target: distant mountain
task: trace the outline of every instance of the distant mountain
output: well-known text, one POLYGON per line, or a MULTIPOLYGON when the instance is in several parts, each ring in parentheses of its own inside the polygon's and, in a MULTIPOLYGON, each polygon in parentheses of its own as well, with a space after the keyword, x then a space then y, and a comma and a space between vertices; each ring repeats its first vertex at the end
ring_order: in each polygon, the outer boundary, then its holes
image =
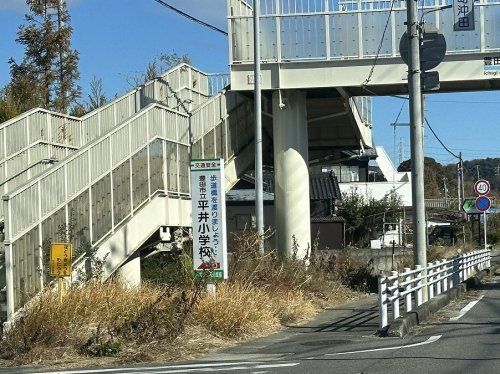
MULTIPOLYGON (((442 165, 432 158, 425 157, 425 171, 424 175, 425 187, 425 198, 436 198, 445 197, 445 184, 448 191, 448 197, 457 197, 457 164, 442 165)), ((470 197, 474 196, 473 187, 474 183, 477 179, 477 170, 479 167, 479 174, 481 179, 486 179, 490 181, 492 188, 492 196, 500 198, 500 158, 487 158, 485 159, 479 159, 464 161, 464 170, 465 192, 466 197, 470 197)), ((410 160, 406 160, 398 166, 398 171, 411 171, 410 160)))

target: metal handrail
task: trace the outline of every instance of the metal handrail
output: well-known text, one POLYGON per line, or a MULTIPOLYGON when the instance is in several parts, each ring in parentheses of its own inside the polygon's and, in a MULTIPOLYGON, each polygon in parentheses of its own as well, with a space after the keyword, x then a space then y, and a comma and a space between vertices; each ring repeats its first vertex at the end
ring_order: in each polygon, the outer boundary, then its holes
POLYGON ((138 112, 117 126, 110 130, 102 136, 94 140, 78 150, 78 152, 69 156, 63 160, 56 166, 47 170, 36 177, 28 181, 14 190, 3 196, 3 200, 8 200, 18 195, 28 188, 34 185, 47 176, 55 172, 77 157, 82 153, 86 152, 104 139, 109 137, 123 128, 155 107, 181 116, 186 118, 190 117, 186 114, 157 103, 152 103, 145 107, 142 111, 138 112))
MULTIPOLYGON (((40 113, 44 113, 52 117, 58 118, 62 118, 76 122, 80 127, 85 126, 85 122, 126 99, 133 97, 146 87, 153 85, 157 82, 183 69, 188 69, 194 71, 204 77, 208 77, 208 74, 201 71, 185 63, 183 63, 170 69, 159 76, 132 90, 104 105, 86 114, 80 118, 64 114, 41 108, 35 108, 28 111, 5 122, 0 124, 0 133, 3 131, 4 142, 6 135, 5 129, 22 121, 29 118, 35 114, 40 113)), ((17 153, 28 150, 30 147, 41 139, 39 138, 31 143, 28 138, 24 146, 12 153, 17 153)), ((180 85, 179 90, 187 89, 205 96, 209 97, 208 87, 207 83, 207 92, 197 91, 185 85, 180 85)), ((69 145, 82 146, 92 139, 84 139, 81 133, 83 129, 79 129, 81 135, 76 143, 69 145)), ((0 162, 4 162, 13 154, 7 153, 7 149, 4 149, 4 154, 0 156, 0 162)), ((135 114, 138 108, 133 108, 135 114)), ((202 87, 199 83, 196 87, 202 87)), ((130 113, 125 117, 129 118, 130 113)), ((116 117, 114 121, 119 121, 116 117)), ((27 126, 26 123, 21 126, 27 126)), ((30 130, 27 127, 27 132, 30 130)))
MULTIPOLYGON (((389 1, 373 1, 369 2, 358 0, 350 2, 338 2, 334 0, 314 1, 315 6, 300 6, 307 2, 292 0, 290 6, 284 6, 282 0, 262 0, 263 4, 269 4, 266 11, 261 14, 261 18, 266 27, 263 31, 262 43, 264 52, 261 60, 268 62, 287 63, 314 61, 336 61, 348 59, 371 60, 376 55, 380 58, 400 58, 398 51, 399 39, 404 29, 400 16, 406 9, 406 1, 396 1, 394 5, 389 1), (395 16, 391 18, 389 31, 386 36, 388 47, 377 51, 378 45, 372 39, 378 43, 383 27, 379 26, 380 20, 360 17, 366 15, 376 15, 387 14, 391 7, 395 16), (343 27, 350 22, 356 22, 359 33, 346 34, 343 27), (295 36, 288 42, 288 35, 283 34, 287 26, 295 36), (366 32, 370 33, 369 40, 361 34, 366 32), (374 37, 372 32, 380 33, 374 37), (339 43, 346 38, 345 43, 339 43)), ((464 35, 474 46, 466 49, 455 48, 452 42, 449 46, 448 55, 491 52, 500 50, 500 45, 491 30, 498 26, 499 20, 496 12, 486 12, 487 7, 500 5, 500 0, 493 0, 474 3, 482 17, 477 17, 479 31, 472 35, 464 35)), ((247 37, 251 34, 251 13, 228 5, 228 18, 230 33, 230 64, 253 64, 251 40, 247 37)), ((451 0, 438 3, 434 0, 428 0, 423 7, 423 11, 434 10, 439 6, 452 4, 451 0)), ((443 16, 439 15, 453 10, 447 9, 431 16, 425 15, 428 22, 439 23, 443 16)), ((446 19, 448 23, 449 15, 446 19)))
POLYGON ((30 116, 35 113, 40 112, 46 113, 54 116, 61 117, 78 121, 80 118, 65 114, 60 113, 46 109, 38 107, 29 110, 20 114, 19 115, 8 120, 4 122, 0 123, 0 130, 11 125, 15 122, 17 122, 25 118, 30 116))

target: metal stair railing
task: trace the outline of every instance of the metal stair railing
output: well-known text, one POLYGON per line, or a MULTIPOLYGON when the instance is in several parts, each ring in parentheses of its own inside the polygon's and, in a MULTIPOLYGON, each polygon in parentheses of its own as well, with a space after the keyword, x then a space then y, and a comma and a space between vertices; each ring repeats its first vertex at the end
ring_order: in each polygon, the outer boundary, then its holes
POLYGON ((186 64, 180 64, 141 86, 138 87, 119 98, 89 113, 82 117, 87 142, 95 139, 142 109, 152 103, 160 103, 168 107, 188 114, 194 107, 206 101, 209 96, 209 88, 208 75, 186 64))
MULTIPOLYGON (((104 134, 115 126, 153 102, 160 102, 169 107, 178 108, 183 112, 188 112, 195 106, 206 101, 209 96, 209 80, 208 75, 186 64, 182 64, 173 68, 154 79, 80 118, 69 116, 38 108, 31 110, 0 125, 0 182, 7 180, 28 166, 36 163, 45 158, 55 157, 58 161, 82 146, 104 134)), ((14 189, 49 166, 38 163, 35 167, 3 184, 2 194, 14 189)), ((0 220, 3 219, 3 206, 0 206, 0 220)), ((224 76, 219 73, 217 80, 224 80, 224 76)))
POLYGON ((44 270, 50 240, 67 240, 68 232, 75 249, 76 256, 87 248, 99 246, 121 225, 157 193, 164 193, 189 198, 189 171, 190 147, 199 149, 203 157, 225 157, 231 159, 250 142, 252 137, 252 101, 237 93, 222 92, 194 111, 191 117, 158 104, 151 104, 142 111, 96 140, 82 148, 42 174, 4 196, 5 222, 5 247, 7 271, 8 303, 9 318, 43 287, 45 275, 44 270))
POLYGON ((71 231, 76 254, 87 246, 98 246, 102 240, 159 191, 188 196, 189 192, 189 119, 187 115, 157 104, 151 104, 142 111, 96 140, 82 148, 55 166, 4 197, 5 221, 5 250, 7 266, 7 286, 13 291, 7 294, 10 315, 25 303, 28 297, 38 292, 44 282, 44 258, 47 254, 45 247, 50 240, 65 240, 67 230, 71 231))
MULTIPOLYGON (((47 165, 39 164, 22 174, 12 178, 29 165, 33 165, 42 159, 55 156, 60 159, 81 146, 82 142, 81 123, 80 118, 64 115, 40 108, 36 108, 1 124, 0 125, 0 180, 3 184, 0 189, 3 194, 25 182, 34 175, 48 167, 47 165)), ((3 207, 0 207, 0 219, 3 219, 3 207)))
MULTIPOLYGON (((406 1, 395 0, 391 15, 392 0, 349 0, 345 1, 329 0, 261 0, 262 61, 275 63, 342 60, 384 58, 399 58, 399 41, 406 29, 406 1), (388 18, 389 22, 380 50, 378 50, 388 18)), ((454 31, 454 14, 452 8, 429 13, 424 16, 425 23, 435 26, 442 31, 447 41, 447 54, 478 54, 488 52, 498 52, 500 48, 500 38, 496 31, 500 25, 499 0, 482 0, 475 3, 475 32, 461 31, 454 31)), ((253 1, 228 0, 228 28, 231 64, 253 64, 253 32, 252 11, 253 1)), ((453 0, 424 0, 422 10, 426 12, 440 7, 453 4, 453 0)))
POLYGON ((223 158, 226 162, 230 160, 252 141, 253 137, 253 101, 238 93, 224 90, 196 109, 193 113, 190 120, 191 140, 192 147, 190 156, 194 159, 217 158, 223 158))

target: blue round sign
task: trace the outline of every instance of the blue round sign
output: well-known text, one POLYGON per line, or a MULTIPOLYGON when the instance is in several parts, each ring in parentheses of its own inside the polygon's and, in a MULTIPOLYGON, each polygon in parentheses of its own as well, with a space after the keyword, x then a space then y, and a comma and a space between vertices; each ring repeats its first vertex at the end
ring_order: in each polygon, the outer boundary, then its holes
POLYGON ((478 210, 482 212, 487 211, 491 206, 491 200, 486 196, 480 196, 475 199, 475 205, 477 209, 478 210))

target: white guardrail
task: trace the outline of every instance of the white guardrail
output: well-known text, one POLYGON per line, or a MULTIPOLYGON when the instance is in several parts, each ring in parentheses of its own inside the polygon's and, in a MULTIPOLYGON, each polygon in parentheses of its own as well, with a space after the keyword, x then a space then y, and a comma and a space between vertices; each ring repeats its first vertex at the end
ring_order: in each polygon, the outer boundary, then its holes
POLYGON ((393 321, 401 316, 402 303, 407 314, 423 303, 423 291, 427 288, 428 301, 473 276, 477 272, 490 266, 491 250, 476 250, 447 259, 439 260, 427 264, 426 269, 417 264, 413 270, 405 267, 402 272, 392 271, 389 276, 382 272, 379 276, 378 283, 379 305, 379 326, 381 330, 389 325, 389 305, 392 312, 391 317, 393 321))

